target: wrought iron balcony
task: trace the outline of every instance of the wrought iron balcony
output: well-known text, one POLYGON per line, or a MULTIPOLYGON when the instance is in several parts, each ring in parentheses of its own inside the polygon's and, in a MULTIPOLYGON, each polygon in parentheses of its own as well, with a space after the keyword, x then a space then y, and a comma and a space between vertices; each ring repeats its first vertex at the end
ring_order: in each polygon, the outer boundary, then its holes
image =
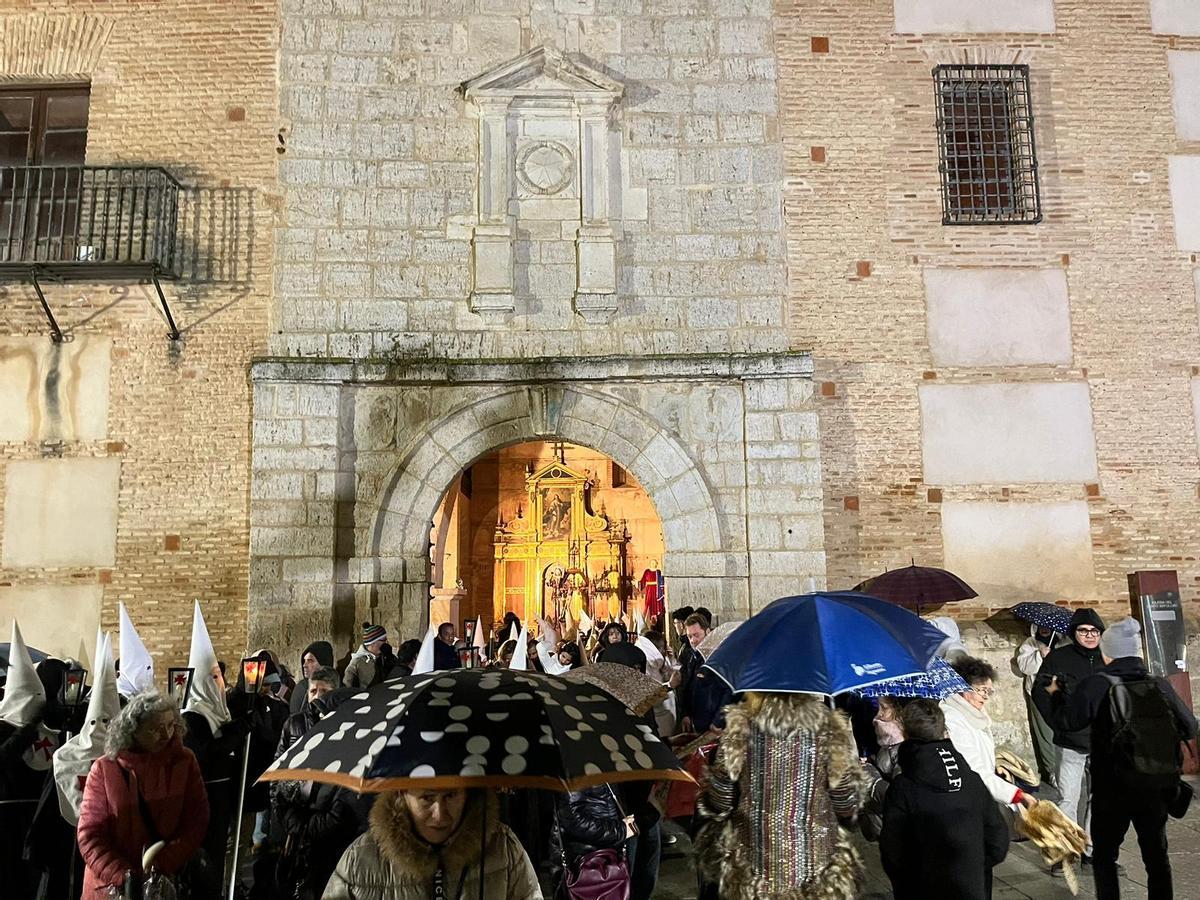
POLYGON ((181 185, 171 174, 159 167, 105 166, 0 166, 0 272, 44 272, 65 278, 76 277, 140 275, 154 277, 177 277, 180 271, 177 232, 181 185))

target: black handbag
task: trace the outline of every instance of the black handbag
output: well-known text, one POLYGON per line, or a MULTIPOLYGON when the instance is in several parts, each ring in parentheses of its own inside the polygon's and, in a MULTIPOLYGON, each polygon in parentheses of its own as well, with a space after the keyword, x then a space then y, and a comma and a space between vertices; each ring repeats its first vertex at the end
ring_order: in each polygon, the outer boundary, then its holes
POLYGON ((1185 780, 1179 779, 1175 794, 1169 802, 1168 807, 1168 812, 1171 817, 1181 820, 1186 814, 1194 795, 1194 789, 1185 780))

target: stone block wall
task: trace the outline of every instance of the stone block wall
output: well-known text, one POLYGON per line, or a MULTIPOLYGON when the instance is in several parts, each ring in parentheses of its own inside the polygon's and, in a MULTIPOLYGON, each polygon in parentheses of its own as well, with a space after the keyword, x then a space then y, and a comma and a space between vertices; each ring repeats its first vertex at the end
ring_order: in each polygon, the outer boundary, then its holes
POLYGON ((11 3, 0 14, 0 83, 91 81, 87 163, 163 166, 185 185, 178 238, 185 277, 163 285, 184 340, 172 346, 153 286, 130 279, 98 282, 42 278, 43 290, 70 342, 53 344, 35 294, 27 281, 0 282, 0 535, 0 631, 16 616, 30 644, 56 653, 90 657, 97 625, 116 630, 118 600, 125 600, 164 677, 166 667, 186 662, 193 599, 200 599, 220 657, 237 660, 244 648, 247 586, 250 411, 249 360, 265 351, 272 288, 277 117, 276 90, 277 12, 274 6, 195 0, 152 3, 36 2, 11 3))
POLYGON ((662 563, 673 605, 706 605, 725 620, 740 618, 783 593, 796 593, 824 581, 817 430, 807 357, 785 355, 697 360, 609 359, 606 379, 596 380, 596 367, 584 361, 383 365, 309 361, 266 361, 256 364, 252 498, 250 644, 270 636, 279 645, 297 650, 315 635, 333 633, 340 652, 350 649, 361 621, 381 621, 403 638, 422 635, 428 618, 431 525, 443 496, 463 469, 491 451, 527 440, 559 438, 603 453, 634 474, 661 518, 665 551, 662 563))
MULTIPOLYGON (((785 273, 781 210, 782 169, 770 4, 764 0, 692 0, 682 3, 445 0, 437 3, 284 1, 279 100, 289 127, 280 172, 286 195, 277 274, 278 333, 271 340, 274 354, 349 358, 501 358, 739 352, 781 349, 785 273), (471 311, 471 242, 482 160, 487 157, 476 112, 458 93, 459 84, 542 45, 600 71, 624 89, 608 128, 608 207, 616 244, 617 309, 608 324, 591 324, 571 306, 577 283, 575 229, 566 210, 580 207, 574 184, 553 198, 523 196, 514 185, 506 211, 512 230, 514 312, 502 320, 487 320, 471 311)), ((576 146, 560 124, 514 114, 507 125, 517 143, 533 136, 576 146)))
POLYGON ((778 0, 775 23, 785 164, 789 275, 788 333, 793 347, 813 352, 818 390, 828 575, 831 586, 844 587, 909 561, 958 567, 983 595, 948 612, 975 619, 1025 598, 1098 605, 1109 618, 1129 611, 1125 575, 1137 569, 1177 569, 1189 608, 1200 598, 1200 469, 1190 381, 1199 370, 1194 247, 1177 245, 1177 218, 1193 224, 1195 204, 1172 196, 1172 157, 1195 158, 1189 131, 1177 132, 1175 110, 1192 108, 1191 68, 1171 55, 1200 50, 1185 21, 1194 5, 1134 0, 940 4, 876 0, 844 5, 778 0), (932 70, 936 64, 973 62, 1029 64, 1044 220, 1035 226, 943 227, 932 70))

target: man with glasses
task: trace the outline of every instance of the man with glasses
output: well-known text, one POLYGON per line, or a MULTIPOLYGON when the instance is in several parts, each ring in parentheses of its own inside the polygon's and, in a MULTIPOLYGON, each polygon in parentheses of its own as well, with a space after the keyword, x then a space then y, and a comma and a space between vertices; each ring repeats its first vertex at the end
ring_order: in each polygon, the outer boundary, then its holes
MULTIPOLYGON (((1057 785, 1062 795, 1060 807, 1067 816, 1090 832, 1090 789, 1088 775, 1088 760, 1090 752, 1090 726, 1068 731, 1054 721, 1054 702, 1047 689, 1053 680, 1068 699, 1082 680, 1105 668, 1099 642, 1106 625, 1094 609, 1085 608, 1074 611, 1067 631, 1071 642, 1053 650, 1043 660, 1033 690, 1034 702, 1044 718, 1054 729, 1054 743, 1061 748, 1057 785)), ((1090 865, 1090 844, 1083 860, 1085 865, 1090 865)), ((1055 875, 1062 870, 1056 867, 1055 875)))

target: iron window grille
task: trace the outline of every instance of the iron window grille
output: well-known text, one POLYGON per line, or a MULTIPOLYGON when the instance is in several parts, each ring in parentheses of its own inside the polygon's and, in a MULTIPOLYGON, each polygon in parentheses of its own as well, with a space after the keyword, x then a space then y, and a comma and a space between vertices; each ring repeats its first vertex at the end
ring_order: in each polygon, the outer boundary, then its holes
POLYGON ((1042 218, 1028 65, 939 65, 933 69, 936 94, 936 112, 940 151, 940 176, 944 225, 999 224, 1037 224, 1042 218))

